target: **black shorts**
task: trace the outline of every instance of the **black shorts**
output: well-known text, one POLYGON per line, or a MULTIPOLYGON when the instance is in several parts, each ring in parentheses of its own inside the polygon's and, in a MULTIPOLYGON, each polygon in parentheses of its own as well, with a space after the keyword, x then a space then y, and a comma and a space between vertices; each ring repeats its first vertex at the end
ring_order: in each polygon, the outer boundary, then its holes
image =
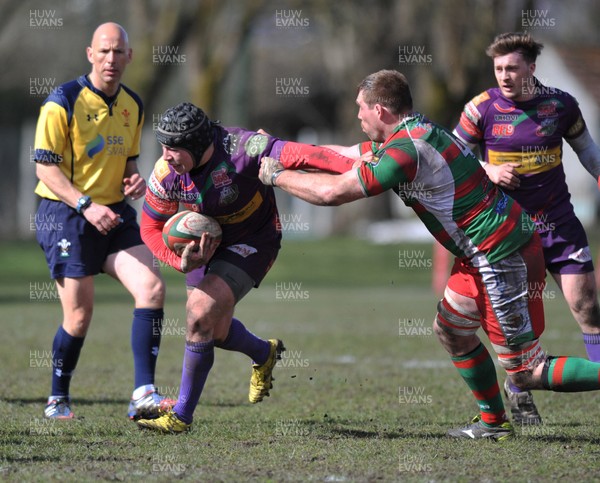
POLYGON ((233 291, 237 303, 253 286, 257 287, 269 271, 277 256, 280 246, 280 239, 276 238, 268 242, 257 243, 237 244, 226 247, 219 247, 207 265, 194 270, 186 275, 186 284, 188 288, 196 288, 208 273, 213 273, 223 278, 233 291))

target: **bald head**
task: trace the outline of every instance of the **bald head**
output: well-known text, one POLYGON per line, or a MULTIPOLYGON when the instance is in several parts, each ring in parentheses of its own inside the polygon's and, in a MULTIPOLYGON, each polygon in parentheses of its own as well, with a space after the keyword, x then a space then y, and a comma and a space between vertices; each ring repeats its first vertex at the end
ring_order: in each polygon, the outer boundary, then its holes
POLYGON ((125 30, 122 26, 116 23, 112 22, 108 22, 98 26, 93 35, 91 43, 92 47, 103 39, 122 39, 126 47, 129 48, 129 44, 127 32, 125 30))
POLYGON ((128 36, 125 30, 117 23, 110 22, 100 25, 94 32, 91 43, 87 50, 88 61, 92 64, 92 70, 89 76, 90 80, 94 86, 109 96, 115 95, 118 90, 121 78, 127 65, 131 61, 132 55, 132 51, 129 45, 128 36))

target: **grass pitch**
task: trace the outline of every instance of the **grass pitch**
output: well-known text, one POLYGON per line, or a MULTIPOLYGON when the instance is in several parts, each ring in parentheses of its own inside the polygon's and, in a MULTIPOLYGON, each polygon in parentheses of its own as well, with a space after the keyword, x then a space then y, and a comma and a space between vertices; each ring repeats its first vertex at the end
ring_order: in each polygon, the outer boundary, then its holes
MULTIPOLYGON (((0 411, 0 480, 21 481, 279 481, 596 481, 600 476, 600 394, 562 394, 537 392, 535 398, 546 425, 521 429, 519 438, 501 443, 448 440, 445 436, 446 429, 466 423, 477 411, 474 400, 430 330, 438 297, 430 291, 432 248, 425 245, 373 245, 357 240, 335 239, 318 242, 285 241, 280 257, 264 283, 239 304, 236 314, 255 334, 284 339, 287 349, 274 374, 276 381, 270 397, 255 406, 246 401, 251 366, 244 355, 219 350, 196 414, 192 433, 174 436, 143 432, 125 418, 132 387, 132 360, 129 341, 132 304, 127 292, 106 276, 98 276, 94 319, 72 384, 73 409, 79 419, 67 423, 41 419, 50 384, 51 342, 61 315, 55 291, 48 277, 41 250, 33 244, 14 243, 0 245, 0 328, 2 333, 0 411)), ((168 290, 164 330, 156 382, 162 392, 173 397, 178 394, 185 328, 183 276, 165 267, 168 290)), ((546 290, 548 327, 542 344, 549 353, 586 356, 580 334, 555 285, 546 290)))

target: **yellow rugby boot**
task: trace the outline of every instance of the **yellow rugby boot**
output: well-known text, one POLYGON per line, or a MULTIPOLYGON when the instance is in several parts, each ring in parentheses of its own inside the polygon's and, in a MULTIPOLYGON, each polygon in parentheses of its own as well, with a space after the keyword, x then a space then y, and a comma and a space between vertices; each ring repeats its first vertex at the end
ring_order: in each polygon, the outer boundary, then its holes
POLYGON ((261 365, 253 364, 249 392, 249 402, 254 403, 261 402, 265 396, 270 396, 269 391, 273 386, 272 382, 274 379, 272 376, 273 368, 275 367, 277 360, 281 360, 281 353, 286 350, 282 341, 277 339, 269 339, 270 349, 269 357, 265 363, 261 365))
POLYGON ((176 434, 186 432, 191 429, 192 423, 188 424, 180 420, 172 410, 168 410, 160 415, 158 418, 152 419, 140 419, 136 421, 137 425, 141 428, 155 430, 163 433, 176 434))

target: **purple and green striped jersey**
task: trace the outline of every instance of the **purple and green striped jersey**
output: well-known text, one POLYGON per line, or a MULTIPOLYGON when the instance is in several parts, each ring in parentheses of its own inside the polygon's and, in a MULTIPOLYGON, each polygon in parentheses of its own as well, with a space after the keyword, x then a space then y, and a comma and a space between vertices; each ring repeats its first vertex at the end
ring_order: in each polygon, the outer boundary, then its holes
POLYGON ((435 238, 457 257, 471 258, 476 254, 483 253, 490 263, 500 260, 527 243, 533 232, 533 224, 518 204, 499 189, 490 181, 475 155, 448 131, 416 114, 403 120, 391 136, 382 145, 367 142, 360 145, 361 153, 373 151, 376 161, 372 163, 363 163, 358 172, 359 180, 366 196, 373 196, 390 189, 396 192, 407 206, 412 208, 435 238))
POLYGON ((578 137, 586 127, 576 100, 569 94, 558 89, 544 86, 537 81, 531 87, 537 95, 529 101, 516 102, 503 96, 499 88, 488 89, 466 104, 455 132, 463 141, 480 146, 484 160, 495 165, 511 162, 522 163, 518 170, 521 186, 509 193, 536 222, 540 231, 546 231, 545 227, 559 224, 575 216, 566 182, 562 154, 562 140, 578 137))

